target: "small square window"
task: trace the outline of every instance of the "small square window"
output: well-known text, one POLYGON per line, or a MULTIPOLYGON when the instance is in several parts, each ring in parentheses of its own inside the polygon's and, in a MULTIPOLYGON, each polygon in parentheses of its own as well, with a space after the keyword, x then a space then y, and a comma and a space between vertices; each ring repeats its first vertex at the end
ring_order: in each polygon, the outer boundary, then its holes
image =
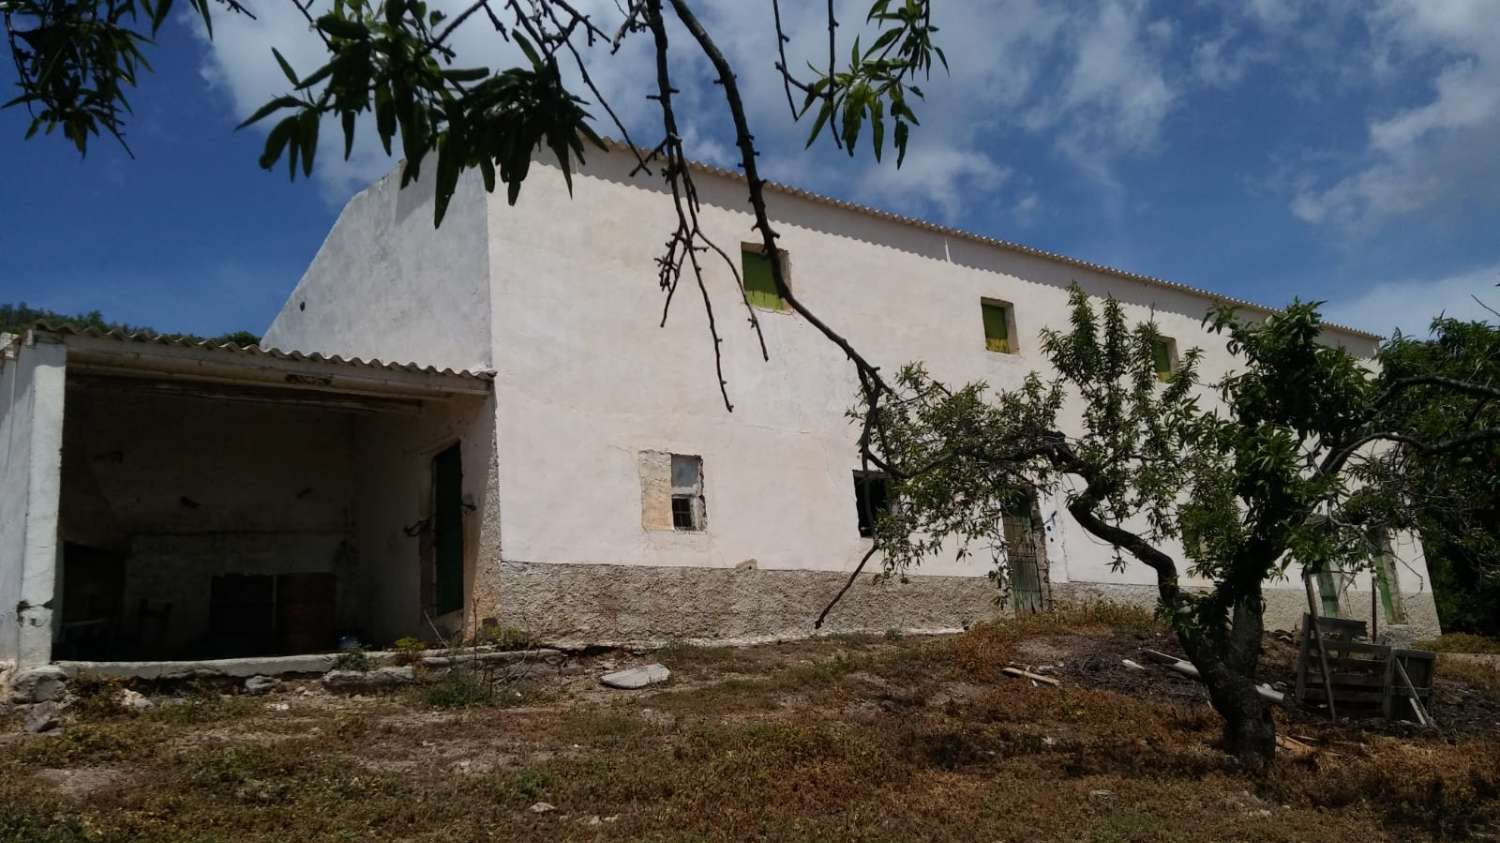
MULTIPOLYGON (((771 260, 766 254, 762 245, 744 244, 741 251, 742 263, 742 278, 747 299, 752 306, 763 310, 782 311, 788 310, 789 306, 778 292, 773 274, 771 260)), ((775 258, 779 259, 784 281, 786 280, 787 266, 784 252, 777 250, 775 258)))
POLYGON ((1011 304, 996 300, 984 299, 981 304, 986 348, 990 351, 1000 353, 1015 353, 1019 352, 1014 335, 1014 309, 1011 304))
POLYGON ((889 484, 887 479, 882 473, 855 471, 853 477, 856 502, 856 514, 859 535, 866 538, 873 537, 876 525, 890 510, 889 484))
POLYGON ((1167 337, 1157 337, 1152 344, 1153 362, 1157 378, 1162 381, 1169 381, 1177 368, 1177 360, 1176 343, 1174 339, 1167 337))

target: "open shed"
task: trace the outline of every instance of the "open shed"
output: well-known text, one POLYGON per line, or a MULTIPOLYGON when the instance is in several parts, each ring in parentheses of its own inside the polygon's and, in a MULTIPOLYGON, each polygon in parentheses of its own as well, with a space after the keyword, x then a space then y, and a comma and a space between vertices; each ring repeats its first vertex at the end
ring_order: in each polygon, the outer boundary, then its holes
POLYGON ((24 666, 55 660, 113 661, 203 659, 329 652, 345 636, 373 645, 461 624, 489 501, 493 460, 493 414, 490 374, 115 334, 41 328, 0 342, 0 635, 0 659, 24 666))

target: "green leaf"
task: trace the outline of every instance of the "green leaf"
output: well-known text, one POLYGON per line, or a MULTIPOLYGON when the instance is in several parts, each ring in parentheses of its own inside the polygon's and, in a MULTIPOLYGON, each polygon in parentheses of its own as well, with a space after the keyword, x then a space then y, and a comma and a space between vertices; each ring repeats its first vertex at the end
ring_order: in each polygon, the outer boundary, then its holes
POLYGON ((272 100, 264 105, 244 121, 236 126, 237 130, 242 129, 262 119, 275 111, 284 108, 296 108, 302 105, 302 101, 290 96, 283 96, 272 100))
POLYGON ((833 108, 826 101, 823 106, 819 111, 805 145, 805 149, 809 147, 814 143, 829 117, 833 108))
POLYGON ((258 164, 263 168, 268 170, 272 168, 280 157, 292 135, 299 115, 291 115, 278 122, 267 135, 266 142, 258 164))
POLYGON ((349 160, 352 150, 355 135, 356 123, 356 113, 349 109, 341 114, 342 127, 344 134, 344 160, 349 160))
POLYGON ((512 35, 518 45, 535 67, 539 69, 543 67, 543 63, 538 53, 529 40, 521 31, 513 31, 512 35))
POLYGON ((471 82, 483 80, 489 76, 489 69, 484 67, 461 69, 446 69, 442 71, 442 76, 450 81, 461 82, 471 82))
POLYGON ((358 40, 367 39, 370 33, 367 27, 362 23, 344 18, 334 14, 326 14, 317 19, 316 27, 329 36, 358 40))
POLYGON ((298 78, 289 63, 274 46, 271 49, 282 71, 286 77, 295 88, 299 83, 298 78))

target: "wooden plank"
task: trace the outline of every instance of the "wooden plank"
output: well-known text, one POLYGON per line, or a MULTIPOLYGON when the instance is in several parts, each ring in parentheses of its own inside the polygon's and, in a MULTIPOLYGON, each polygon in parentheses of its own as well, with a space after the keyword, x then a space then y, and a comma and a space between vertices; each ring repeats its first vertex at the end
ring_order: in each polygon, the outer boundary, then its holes
POLYGON ((1058 680, 1013 667, 1002 668, 1002 673, 1006 675, 1018 678, 1023 678, 1053 687, 1059 687, 1060 683, 1058 680))

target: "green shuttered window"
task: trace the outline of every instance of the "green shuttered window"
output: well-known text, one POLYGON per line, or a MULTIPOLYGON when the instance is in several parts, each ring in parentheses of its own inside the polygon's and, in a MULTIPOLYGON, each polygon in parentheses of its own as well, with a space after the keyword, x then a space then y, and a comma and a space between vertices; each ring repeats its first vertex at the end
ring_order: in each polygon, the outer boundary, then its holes
POLYGON ((1173 372, 1173 357, 1172 340, 1165 338, 1159 338, 1153 341, 1152 350, 1155 370, 1159 380, 1169 380, 1173 372))
POLYGON ((982 306, 984 333, 985 331, 986 348, 991 351, 1010 354, 1012 350, 1009 327, 1010 317, 1008 305, 983 301, 982 306))
POLYGON ((752 306, 763 309, 780 311, 788 309, 786 302, 778 293, 772 272, 771 261, 759 247, 745 246, 742 249, 742 273, 745 291, 749 302, 752 306))

